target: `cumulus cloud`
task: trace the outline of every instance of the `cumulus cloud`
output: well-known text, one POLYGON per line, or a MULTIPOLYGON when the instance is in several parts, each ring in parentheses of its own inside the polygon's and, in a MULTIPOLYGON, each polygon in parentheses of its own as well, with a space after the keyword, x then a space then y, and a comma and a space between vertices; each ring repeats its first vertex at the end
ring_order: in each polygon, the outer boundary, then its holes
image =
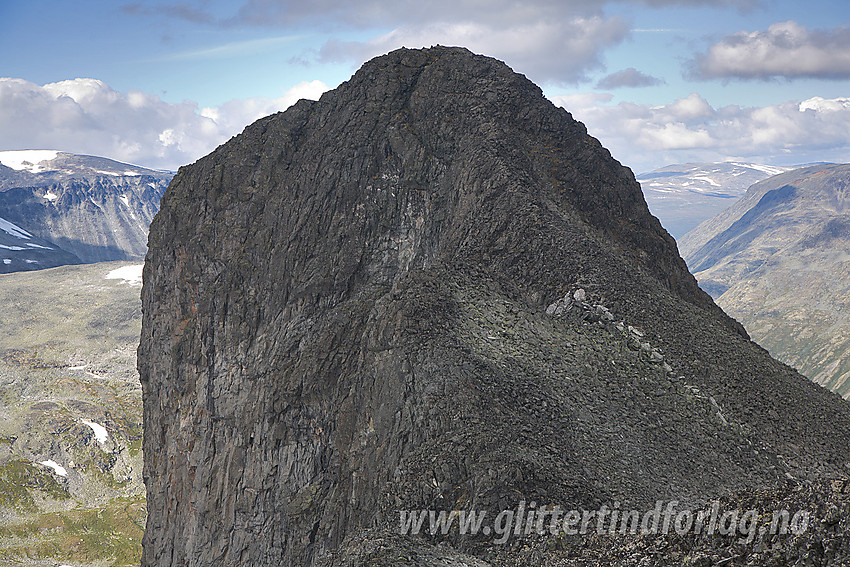
POLYGON ((436 44, 464 46, 475 52, 484 53, 505 61, 516 70, 530 75, 535 81, 572 81, 585 78, 587 72, 602 65, 600 55, 605 48, 624 39, 628 32, 626 24, 619 19, 592 16, 563 20, 535 21, 503 28, 481 23, 434 24, 427 26, 406 26, 364 42, 328 41, 318 55, 319 62, 331 62, 353 60, 365 60, 400 47, 429 47, 436 44))
POLYGON ((710 46, 706 52, 698 55, 688 64, 693 77, 706 79, 719 78, 754 79, 789 78, 804 78, 845 79, 850 78, 850 27, 841 27, 828 30, 811 30, 793 21, 772 24, 767 31, 739 32, 729 36, 710 46))
POLYGON ((661 79, 645 74, 630 66, 629 68, 613 73, 603 78, 597 83, 596 88, 599 89, 609 90, 626 87, 643 87, 659 85, 665 83, 661 79))
POLYGON ((302 83, 292 88, 279 98, 257 98, 230 101, 219 107, 199 109, 194 102, 168 103, 155 96, 138 91, 118 92, 101 81, 90 79, 78 79, 46 84, 42 86, 20 79, 0 78, 0 150, 44 148, 102 156, 151 167, 171 169, 198 159, 258 118, 286 108, 301 98, 317 98, 328 87, 319 81, 302 83))
POLYGON ((745 108, 737 106, 713 107, 697 93, 661 106, 622 102, 611 106, 611 95, 585 94, 552 97, 555 103, 565 108, 587 125, 589 133, 596 137, 623 163, 638 172, 648 171, 669 163, 740 160, 789 165, 817 161, 850 162, 850 98, 825 99, 820 97, 762 107, 745 108))

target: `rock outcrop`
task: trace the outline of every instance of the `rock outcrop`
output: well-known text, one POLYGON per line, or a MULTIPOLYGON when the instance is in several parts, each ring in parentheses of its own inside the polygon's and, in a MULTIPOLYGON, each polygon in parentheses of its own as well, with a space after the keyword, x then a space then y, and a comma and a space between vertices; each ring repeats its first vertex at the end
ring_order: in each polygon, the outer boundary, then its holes
POLYGON ((285 112, 262 119, 206 157, 176 173, 151 227, 143 290, 143 325, 139 356, 144 405, 144 448, 148 514, 143 566, 368 564, 375 552, 392 564, 469 564, 520 561, 523 545, 492 546, 480 538, 448 534, 440 547, 394 534, 401 510, 503 510, 526 500, 578 509, 613 501, 640 507, 666 497, 696 504, 736 491, 849 472, 850 406, 771 358, 698 288, 667 233, 648 211, 637 182, 569 113, 550 104, 535 85, 497 61, 459 48, 396 51, 365 64, 351 79, 316 102, 300 101, 285 112))

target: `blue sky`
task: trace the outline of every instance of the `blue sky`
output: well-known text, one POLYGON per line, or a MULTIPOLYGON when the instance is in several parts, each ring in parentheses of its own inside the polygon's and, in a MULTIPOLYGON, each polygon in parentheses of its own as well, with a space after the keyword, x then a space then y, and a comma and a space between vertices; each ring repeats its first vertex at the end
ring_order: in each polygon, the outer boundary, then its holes
POLYGON ((460 45, 503 60, 542 86, 548 98, 568 109, 625 164, 639 172, 679 161, 744 160, 783 164, 817 161, 850 161, 850 3, 845 0, 776 1, 762 0, 541 0, 521 2, 510 0, 367 1, 207 0, 162 1, 84 0, 36 0, 0 4, 0 150, 46 148, 102 155, 154 167, 174 168, 197 159, 262 115, 283 109, 300 97, 314 98, 348 78, 365 60, 400 46, 460 45))

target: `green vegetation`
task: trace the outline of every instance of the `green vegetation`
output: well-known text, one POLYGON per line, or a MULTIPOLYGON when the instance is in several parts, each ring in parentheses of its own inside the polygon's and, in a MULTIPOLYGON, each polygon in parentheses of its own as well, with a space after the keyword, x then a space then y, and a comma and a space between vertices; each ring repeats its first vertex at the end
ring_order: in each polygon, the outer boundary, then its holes
POLYGON ((21 459, 16 459, 0 467, 0 507, 29 511, 35 510, 35 501, 32 495, 32 491, 41 492, 44 496, 56 499, 69 499, 70 495, 65 488, 57 482, 50 473, 39 468, 33 464, 21 459))
POLYGON ((119 567, 138 565, 141 557, 141 541, 144 529, 146 511, 143 497, 113 499, 103 508, 74 510, 63 512, 38 514, 34 519, 18 524, 0 527, 0 557, 19 563, 25 560, 48 559, 72 563, 89 563, 97 561, 106 561, 108 565, 119 567))
POLYGON ((92 565, 138 565, 145 517, 144 488, 142 481, 142 408, 135 354, 141 321, 139 287, 104 276, 130 262, 115 262, 0 275, 0 323, 5 331, 0 338, 0 423, 0 567, 53 564, 92 565), (68 470, 67 482, 36 462, 52 459, 68 470), (101 444, 85 420, 106 427, 109 438, 101 444))

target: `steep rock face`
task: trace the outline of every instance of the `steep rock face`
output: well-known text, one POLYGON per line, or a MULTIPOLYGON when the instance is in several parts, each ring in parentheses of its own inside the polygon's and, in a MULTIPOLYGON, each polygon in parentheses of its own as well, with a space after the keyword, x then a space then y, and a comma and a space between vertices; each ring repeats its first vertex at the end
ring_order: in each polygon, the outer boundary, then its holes
POLYGON ((718 303, 746 325, 756 340, 778 358, 794 366, 818 383, 850 399, 850 311, 847 304, 850 287, 850 204, 847 195, 850 184, 850 165, 824 165, 797 170, 776 176, 752 186, 743 200, 724 213, 702 224, 686 236, 682 243, 683 254, 704 287, 716 295, 718 303))
POLYGON ((117 178, 104 176, 91 179, 80 179, 65 181, 41 187, 20 187, 0 193, 0 208, 6 218, 42 238, 73 254, 86 263, 141 258, 146 254, 147 229, 158 208, 158 203, 169 181, 148 176, 117 178))
MULTIPOLYGON (((145 467, 149 512, 142 565, 310 565, 327 557, 362 529, 393 525, 401 508, 502 510, 525 498, 574 508, 616 499, 637 505, 672 496, 694 502, 741 487, 775 484, 787 474, 816 476, 844 469, 850 417, 846 404, 772 359, 699 289, 675 251, 675 243, 648 212, 636 180, 567 113, 544 99, 539 88, 497 61, 452 48, 397 51, 369 62, 349 81, 316 102, 301 101, 286 112, 260 120, 206 158, 177 172, 151 228, 143 291, 143 327, 139 355, 145 414, 145 467), (815 411, 835 414, 828 424, 814 417, 815 411), (579 297, 546 308, 574 290, 579 297)), ((450 542, 462 551, 477 552, 475 540, 450 542)))

